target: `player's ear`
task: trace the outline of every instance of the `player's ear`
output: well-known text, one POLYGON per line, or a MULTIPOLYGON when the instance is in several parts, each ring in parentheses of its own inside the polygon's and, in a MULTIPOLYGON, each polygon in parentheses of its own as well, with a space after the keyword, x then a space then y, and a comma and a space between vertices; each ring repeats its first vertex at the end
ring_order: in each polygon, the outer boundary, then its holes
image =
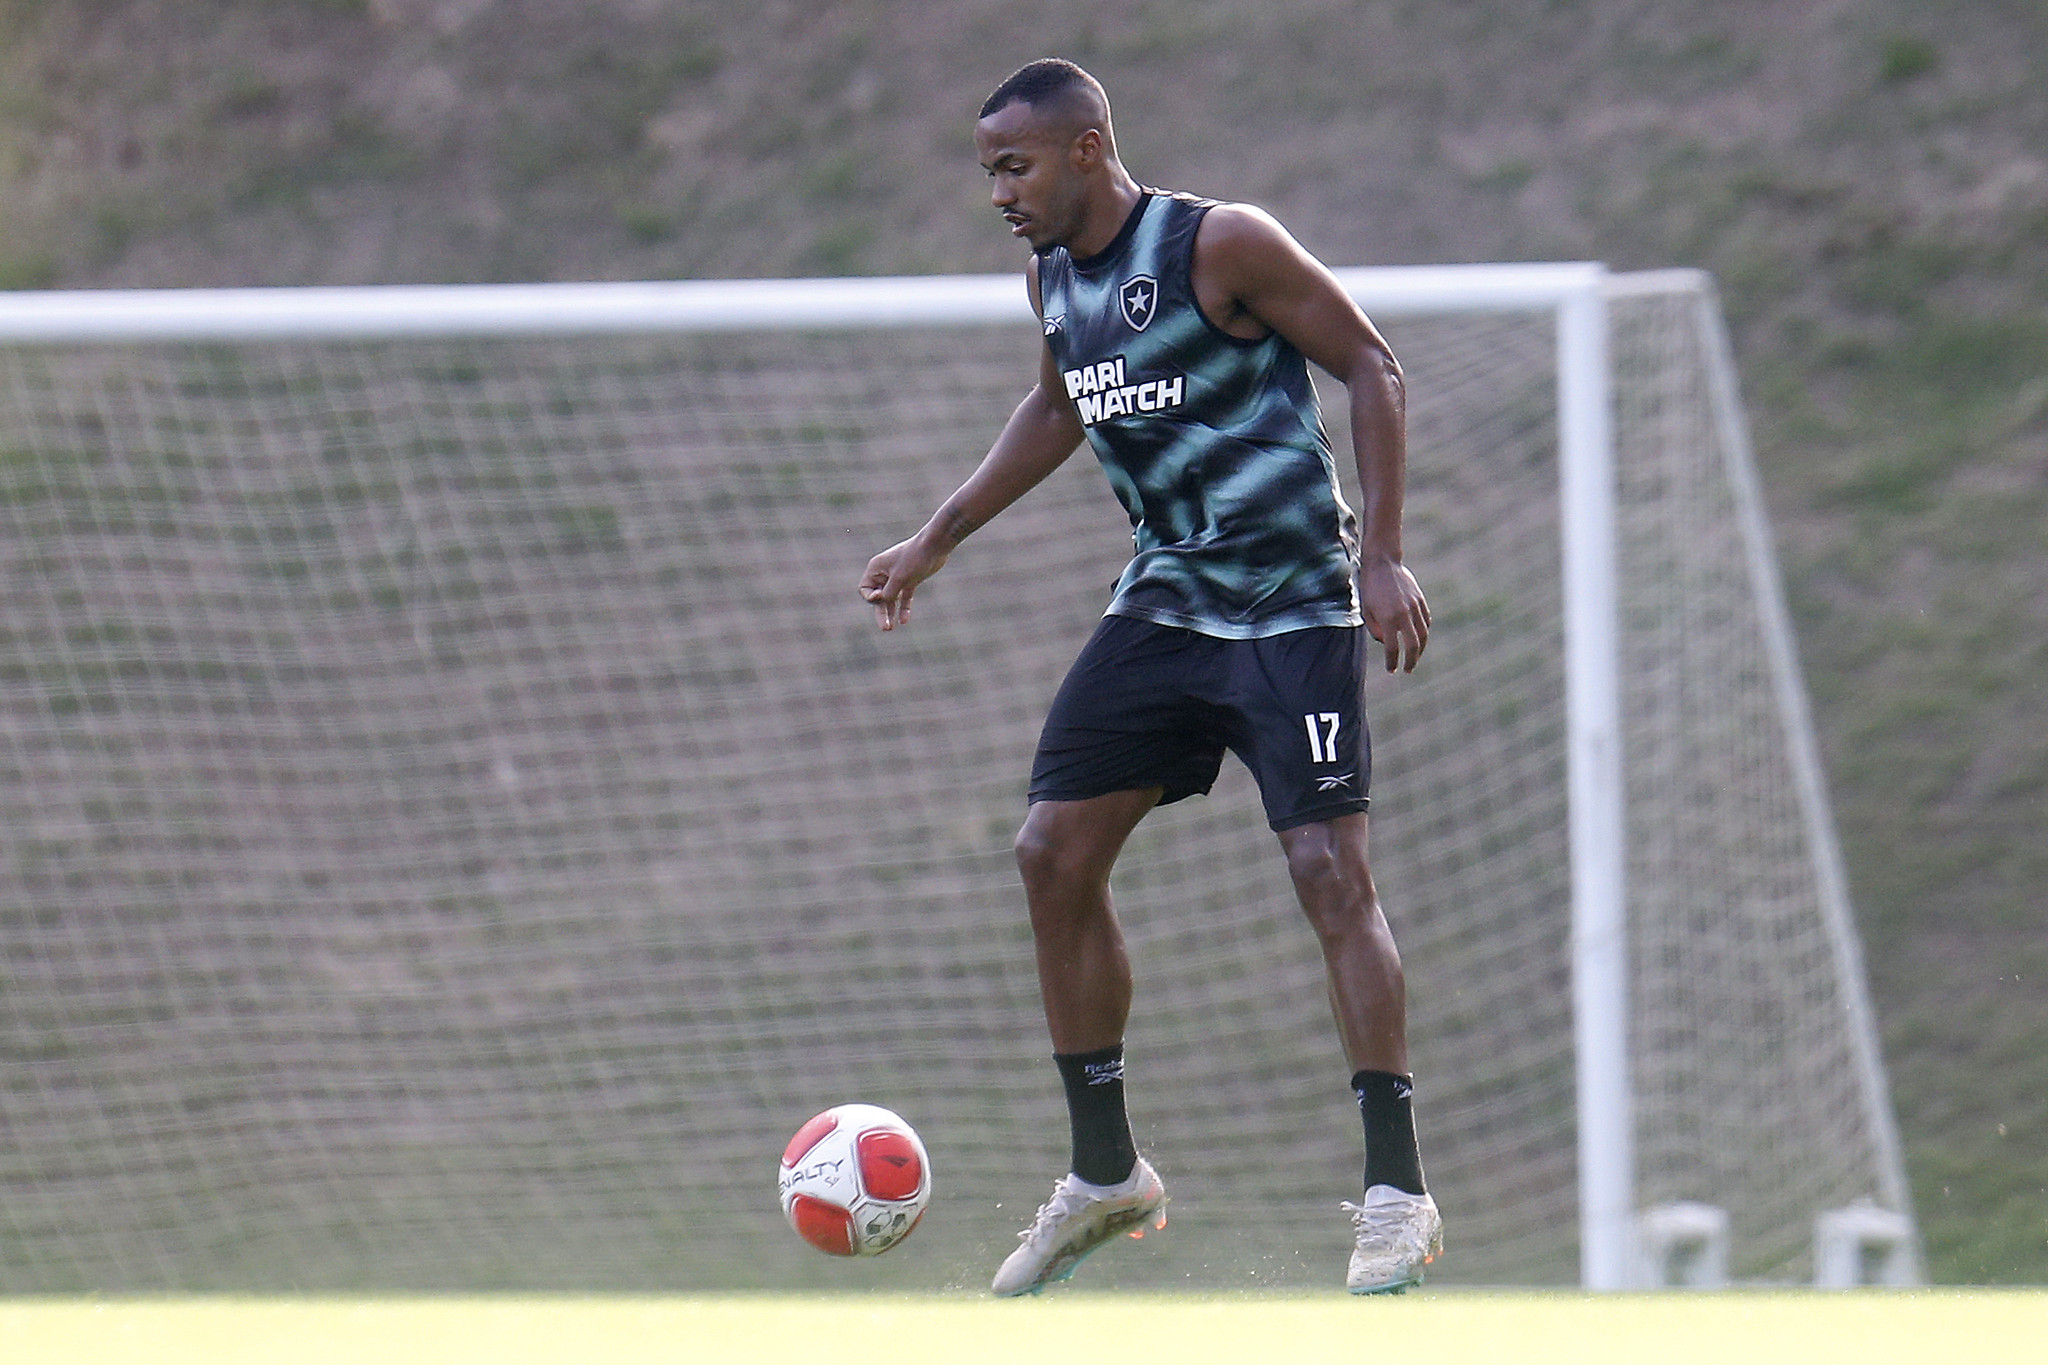
POLYGON ((1081 131, 1070 145, 1070 162, 1077 171, 1091 171, 1102 163, 1103 140, 1100 130, 1092 127, 1081 131))

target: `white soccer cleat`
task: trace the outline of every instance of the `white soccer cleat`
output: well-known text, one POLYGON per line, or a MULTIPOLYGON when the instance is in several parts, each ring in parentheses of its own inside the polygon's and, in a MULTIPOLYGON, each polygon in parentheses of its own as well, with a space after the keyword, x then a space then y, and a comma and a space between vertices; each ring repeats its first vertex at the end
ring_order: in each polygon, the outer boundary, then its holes
POLYGON ((1442 1251, 1442 1220, 1433 1199, 1427 1195, 1414 1195, 1384 1183, 1366 1190, 1363 1205, 1341 1202, 1340 1208, 1351 1215, 1356 1239, 1347 1277, 1347 1288, 1354 1294, 1398 1293, 1422 1282, 1425 1269, 1442 1251))
POLYGON ((998 1296, 1010 1297, 1038 1293, 1046 1284, 1066 1280, 1086 1256, 1122 1232, 1142 1238, 1148 1217, 1158 1229, 1166 1226, 1164 1185, 1149 1163, 1140 1158, 1129 1178, 1115 1186, 1095 1186, 1070 1173, 1058 1182, 1049 1201, 1040 1207, 1031 1226, 1019 1234, 1021 1244, 1004 1262, 993 1279, 992 1290, 998 1296))

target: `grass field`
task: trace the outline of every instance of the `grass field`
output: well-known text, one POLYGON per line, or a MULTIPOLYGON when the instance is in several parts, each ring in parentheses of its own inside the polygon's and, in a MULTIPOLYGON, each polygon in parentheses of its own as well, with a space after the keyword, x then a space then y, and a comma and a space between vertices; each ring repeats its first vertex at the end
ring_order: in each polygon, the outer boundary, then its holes
POLYGON ((527 1362, 773 1362, 852 1358, 911 1365, 927 1362, 1035 1362, 1102 1350, 1120 1360, 1185 1362, 1373 1358, 1441 1362, 1625 1362, 1917 1362, 1961 1356, 1972 1361, 2038 1360, 2048 1316, 2048 1292, 1930 1290, 1813 1293, 1796 1291, 1594 1297, 1565 1293, 1425 1292, 1398 1299, 1352 1300, 1342 1296, 1111 1296, 1079 1294, 1022 1302, 904 1296, 593 1298, 31 1300, 0 1304, 0 1359, 27 1365, 146 1361, 164 1365, 357 1362, 517 1365, 527 1362))

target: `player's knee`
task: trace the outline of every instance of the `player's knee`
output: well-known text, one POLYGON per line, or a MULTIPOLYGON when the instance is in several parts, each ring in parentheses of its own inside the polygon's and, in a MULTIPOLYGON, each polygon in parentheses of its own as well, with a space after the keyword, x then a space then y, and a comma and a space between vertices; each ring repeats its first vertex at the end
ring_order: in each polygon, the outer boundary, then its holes
POLYGON ((1313 832, 1288 839, 1284 844, 1289 874, 1305 912, 1323 936, 1348 935, 1370 927, 1378 913, 1372 880, 1365 863, 1332 840, 1313 832))
POLYGON ((1094 802, 1044 801, 1034 803, 1012 845, 1028 893, 1035 899, 1042 894, 1100 896, 1106 889, 1111 870, 1130 831, 1158 799, 1157 789, 1132 791, 1094 802))
POLYGON ((1073 855, 1070 843, 1041 820, 1028 819, 1019 830, 1013 843, 1013 851, 1020 874, 1028 890, 1044 890, 1063 884, 1075 877, 1078 861, 1073 855))
POLYGON ((1289 876, 1305 901, 1313 897, 1320 900, 1342 890, 1348 880, 1344 864, 1334 843, 1317 831, 1311 830, 1283 840, 1289 876))

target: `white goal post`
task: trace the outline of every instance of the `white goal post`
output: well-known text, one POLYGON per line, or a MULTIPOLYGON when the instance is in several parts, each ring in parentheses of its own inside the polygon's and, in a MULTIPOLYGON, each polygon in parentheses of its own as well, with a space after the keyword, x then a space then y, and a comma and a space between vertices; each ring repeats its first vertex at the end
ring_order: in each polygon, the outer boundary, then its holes
MULTIPOLYGON (((0 1025, 31 1053, 74 1056, 121 1031, 76 1014, 78 981, 127 982, 93 989, 109 1020, 165 1018, 216 991, 150 947, 225 942, 228 929, 203 929, 203 894, 179 889, 248 879, 225 860, 284 858, 294 840, 333 846, 339 872, 266 868, 279 893, 250 895, 234 913, 262 926, 229 947, 218 981, 247 971, 278 1060, 222 1046, 183 1057, 195 1078, 234 1058, 234 1120, 165 1136, 164 1117, 193 1097, 103 1092, 96 1108, 72 1101, 59 1063, 0 1092, 0 1127, 26 1137, 0 1184, 137 1198, 149 1206, 151 1250, 125 1257, 51 1199, 0 1233, 0 1290, 265 1285, 257 1257, 288 1262, 307 1228, 344 1229, 364 1258, 314 1255, 282 1274, 338 1287, 402 1275, 405 1237, 475 1244, 469 1224, 424 1234, 397 1211, 380 1224, 378 1180, 446 1178, 454 1147, 437 1150, 418 1096, 463 1090, 410 1050, 393 1063, 392 1117, 362 1121, 436 1153, 424 1164, 348 1145, 272 1169, 265 1154, 303 1140, 317 1147, 323 1122, 319 1094, 295 1090, 283 1059, 304 1052, 338 1075, 357 1065, 311 1042, 364 967, 336 966, 331 1000, 303 982, 279 988, 295 1000, 264 996, 266 935, 319 947, 319 916, 351 902, 364 923, 416 906, 417 925, 390 933, 448 934, 450 918, 478 918, 468 964, 531 900, 565 907, 560 929, 616 921, 618 905, 653 887, 723 906, 745 886, 835 947, 811 950, 750 924, 742 909, 707 914, 702 939, 658 927, 617 949, 621 961, 654 942, 700 963, 728 955, 708 1002, 558 1015, 559 1044, 534 1041, 552 1092, 588 1093, 608 1107, 645 1097, 630 1072, 665 1048, 717 1053, 728 1061, 665 1080, 677 1122, 740 1155, 707 1157, 694 1190, 746 1171, 744 1143, 843 1098, 816 1088, 834 1075, 881 1085, 893 1068, 936 1065, 918 1042, 942 1027, 936 1012, 877 1027, 891 1057, 835 1053, 858 994, 834 974, 897 969, 868 942, 890 932, 882 886, 863 895, 879 908, 844 944, 831 937, 835 899, 850 880, 905 883, 937 903, 1000 904, 1006 874, 998 816, 939 794, 891 827, 890 838, 965 850, 885 867, 857 847, 858 823, 821 834, 794 820, 781 830, 800 868, 764 862, 692 816, 644 837, 674 800, 702 725, 730 728, 750 688, 781 706, 772 679, 778 650, 802 653, 808 628, 727 623, 757 632, 755 672, 717 663, 709 635, 693 633, 721 587, 692 544, 738 545, 754 522, 773 522, 774 546, 744 572, 771 573, 844 523, 870 553, 893 514, 906 532, 960 478, 1008 407, 991 405, 981 368, 1021 394, 1029 367, 975 361, 977 378, 939 368, 992 337, 1003 362, 1028 353, 1031 319, 1016 276, 0 294, 0 532, 11 540, 0 588, 2 642, 38 661, 16 671, 40 698, 9 709, 7 748, 17 795, 6 811, 18 869, 0 878, 18 949, 0 1025), (579 718, 574 738, 510 741, 488 724, 433 720, 412 660, 352 668, 350 614, 384 603, 406 615, 420 658, 439 660, 446 689, 476 688, 481 711, 579 718), (403 753, 389 768, 307 759, 287 736, 272 751, 269 701, 235 701, 212 722, 204 683, 268 693, 298 677, 327 677, 334 710, 324 722, 403 753), (392 792, 437 770, 471 781, 470 765, 505 789, 472 801, 450 788, 436 817, 463 826, 469 861, 420 850, 349 889, 346 869, 374 865, 384 820, 418 824, 425 806, 392 792), (237 825, 234 798, 198 790, 212 775, 307 808, 270 843, 237 825), (214 852, 132 854, 172 808, 215 809, 214 852), (702 506, 666 480, 662 449, 715 450, 724 483, 702 506), (548 671, 587 643, 594 658, 626 652, 608 685, 618 700, 575 709, 576 668, 548 671), (279 584, 245 592, 207 547, 261 543, 279 584), (177 931, 125 930, 120 943, 79 924, 103 905, 168 917, 177 931), (577 597, 647 572, 613 637, 577 597), (551 451, 629 448, 633 468, 546 470, 551 451), (271 756, 239 770, 231 759, 183 762, 174 778, 163 754, 252 744, 271 756), (127 1117, 149 1117, 149 1169, 127 1168, 116 1154, 127 1117), (505 796, 547 773, 552 813, 499 811, 505 796), (717 392, 728 407, 677 419, 663 405, 678 391, 717 392), (850 462, 829 487, 807 488, 803 459, 812 450, 850 462), (663 751, 670 776, 641 776, 620 733, 663 751), (308 1196, 215 1194, 237 1182, 300 1181, 308 1196), (908 360, 864 338, 938 337, 908 360), (710 508, 722 521, 708 531, 676 525, 677 508, 710 508), (100 824, 100 873, 79 866, 91 840, 65 828, 100 824), (454 471, 412 483, 408 450, 454 471), (829 393, 792 395, 813 367, 832 376, 829 393), (678 682, 655 661, 663 648, 691 655, 678 682), (250 1224, 256 1252, 213 1254, 250 1224), (631 798, 608 795, 615 768, 642 784, 631 798), (462 346, 537 348, 499 362, 462 346), (607 339, 653 341, 613 363, 607 339), (491 839, 520 840, 516 876, 491 839), (106 1143, 72 1170, 63 1147, 106 1143), (332 786, 334 804, 301 798, 301 784, 332 786), (332 633, 336 657, 315 666, 317 636, 332 633), (693 687, 733 690, 734 700, 693 701, 693 687), (668 522, 642 525, 636 489, 668 522), (469 565, 546 563, 493 576, 469 565), (726 1124, 702 1117, 708 1107, 747 1112, 726 1124), (963 436, 957 409, 986 419, 963 436), (236 441, 266 452, 242 465, 236 441)), ((1730 1259, 1736 1278, 1807 1279, 1817 1268, 1809 1231, 1831 1212, 1871 1206, 1900 1227, 1893 1279, 1917 1274, 1909 1194, 1824 781, 1726 337, 1711 280, 1697 271, 1614 274, 1593 263, 1342 269, 1337 275, 1409 361, 1409 325, 1418 351, 1443 361, 1410 365, 1418 528, 1410 559, 1446 621, 1429 659, 1382 712, 1375 701, 1375 864, 1412 969, 1426 1160, 1448 1196, 1448 1277, 1462 1257, 1487 1280, 1557 1279, 1557 1246, 1576 1254, 1576 1278, 1589 1289, 1667 1282, 1646 1227, 1712 1229, 1716 1267, 1730 1259), (1485 975, 1541 961, 1538 922, 1487 903, 1546 905, 1546 857, 1566 862, 1570 1056, 1517 1062, 1546 1083, 1570 1075, 1569 1115, 1542 1117, 1542 1102, 1496 1100, 1520 1080, 1505 1075, 1431 1108, 1460 1068, 1516 1030, 1514 1011, 1543 1007, 1547 967, 1496 991, 1485 975), (1534 630, 1509 600, 1519 586, 1477 559, 1438 589, 1427 546, 1447 554, 1508 516, 1535 595, 1556 597, 1555 621, 1534 630), (1499 677, 1474 677, 1469 712, 1430 700, 1431 665, 1448 667, 1466 629, 1474 655, 1502 641, 1499 677), (1488 706, 1504 725, 1561 731, 1554 758, 1483 771, 1488 706), (1440 732, 1442 783, 1476 789, 1469 806, 1404 801, 1403 783, 1428 771, 1440 732), (1551 1235, 1560 1180, 1544 1175, 1546 1141, 1575 1146, 1569 1193, 1576 1233, 1551 1235), (1469 920, 1435 933, 1397 906, 1443 890, 1469 920), (1460 463, 1474 484, 1501 492, 1499 509, 1477 506, 1476 493, 1432 489, 1432 471, 1460 463), (1552 703, 1507 696, 1514 679, 1555 674, 1557 727, 1534 714, 1552 703), (1750 1111, 1751 1072, 1761 1092, 1813 1090, 1827 1131, 1796 1095, 1765 1117, 1750 1111), (1495 1135, 1467 1152, 1442 1129, 1461 1122, 1495 1135), (1432 404, 1465 404, 1438 445, 1432 404), (1497 1255, 1466 1252, 1467 1228, 1492 1237, 1497 1255), (1527 1216, 1482 1211, 1531 1192, 1527 1216), (1457 340, 1466 318, 1508 330, 1457 340), (1543 793, 1544 774, 1561 779, 1562 801, 1543 793)), ((750 744, 755 764, 780 771, 797 761, 776 750, 814 720, 856 806, 890 780, 892 745, 957 769, 987 763, 1021 769, 1042 678, 975 715, 1012 728, 993 751, 920 737, 943 725, 969 679, 932 685, 857 747, 859 717, 834 711, 827 668, 750 744)), ((509 1200, 515 1216, 562 1236, 608 1284, 669 1284, 643 1253, 614 1273, 587 1250, 640 1225, 629 1187, 655 1159, 625 1152, 597 1121, 562 1116, 575 1157, 525 1152, 533 1170, 565 1161, 613 1221, 587 1228, 545 1194, 509 1200), (618 1186, 588 1173, 615 1161, 618 1186)), ((1161 928, 1161 958, 1181 963, 1197 997, 1155 1044, 1170 1057, 1208 1019, 1313 981, 1290 950, 1161 928)), ((1017 1222, 947 1185, 952 1170, 993 1170, 1020 1132, 1046 1124, 1038 1087, 991 1085, 975 1108, 932 1097, 936 1209, 1017 1222)), ((1031 1040, 981 1045, 1030 1017, 1029 987, 964 986, 951 996, 942 953, 913 974, 939 1005, 966 1014, 948 1054, 974 1053, 988 1066, 1041 1052, 1031 1040)), ((1136 904, 1198 899, 1207 876, 1199 849, 1221 837, 1207 815, 1183 834, 1163 833, 1148 873, 1133 850, 1136 904)), ((422 1001, 416 1047, 487 1057, 493 1012, 546 1011, 481 997, 471 1014, 434 1020, 422 1001)), ((933 658, 1016 629, 1001 582, 968 580, 966 602, 995 614, 947 625, 933 658)), ((1239 1105, 1274 1105, 1289 1116, 1271 1132, 1245 1119, 1239 1161, 1318 1111, 1312 1101, 1254 1090, 1239 1105)), ((1014 563, 1034 563, 1059 521, 1018 511, 1014 563)), ((749 796, 738 767, 695 780, 722 785, 773 825, 783 790, 749 796)), ((1103 559, 1076 560, 1057 579, 1062 593, 1096 587, 1103 559)), ((1327 1167, 1356 1134, 1317 1137, 1301 1159, 1327 1167)), ((844 667, 867 679, 872 645, 836 644, 844 667)), ((1050 627, 1030 647, 1052 659, 1081 636, 1050 627)), ((462 1285, 523 1284, 519 1270, 486 1266, 462 1285)), ((937 591, 920 599, 919 629, 950 610, 937 591)), ((1228 1176, 1186 1160, 1229 1203, 1228 1176)), ((1238 1133, 1236 1115, 1203 1114, 1217 1134, 1238 1133)), ((1270 892, 1247 882, 1218 899, 1257 899, 1270 892)), ((1054 1171, 1018 1172, 1017 1195, 1054 1171)), ((679 1239, 665 1226, 646 1233, 650 1248, 679 1239)), ((501 1196, 456 1179, 467 1200, 501 1196)), ((575 1282, 563 1269, 533 1273, 545 1283, 575 1282)))

